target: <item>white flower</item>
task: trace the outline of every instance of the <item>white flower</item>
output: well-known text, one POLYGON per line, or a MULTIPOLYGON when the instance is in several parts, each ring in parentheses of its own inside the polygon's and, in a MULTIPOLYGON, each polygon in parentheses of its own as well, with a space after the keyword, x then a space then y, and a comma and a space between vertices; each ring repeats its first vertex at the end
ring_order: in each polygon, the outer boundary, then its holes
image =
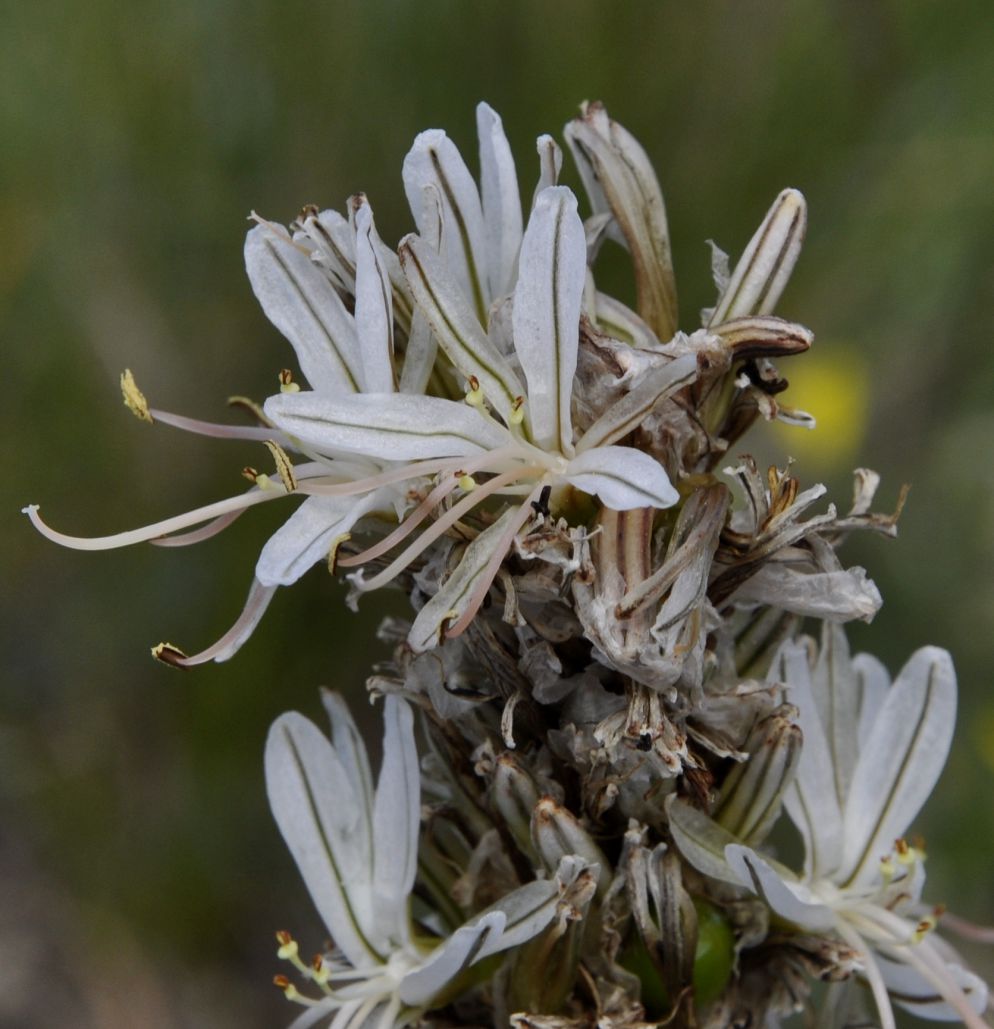
MULTIPOLYGON (((609 411, 575 441, 570 410, 579 341, 580 304, 586 275, 584 234, 573 194, 563 187, 545 187, 538 196, 521 245, 513 304, 513 354, 504 355, 482 329, 470 303, 437 254, 421 238, 410 236, 401 242, 400 255, 413 295, 444 352, 470 385, 465 401, 425 396, 359 393, 334 399, 317 392, 272 396, 264 407, 268 419, 315 454, 344 454, 381 461, 410 462, 410 476, 434 473, 443 477, 433 499, 435 506, 462 484, 472 489, 378 575, 359 585, 370 589, 388 582, 439 536, 489 495, 519 496, 515 506, 475 540, 473 556, 454 585, 449 581, 418 617, 409 640, 416 650, 434 645, 445 621, 448 636, 461 632, 480 605, 508 549, 544 490, 554 509, 567 485, 596 496, 609 508, 668 507, 679 499, 664 470, 653 458, 632 448, 609 445, 632 428, 623 411, 609 411), (479 484, 468 476, 490 475, 479 484)), ((673 389, 692 378, 696 367, 693 357, 671 364, 669 388, 673 389)), ((390 543, 399 542, 417 524, 412 520, 390 543)), ((378 546, 356 561, 380 554, 385 548, 378 546)))
POLYGON ((987 1005, 987 985, 961 965, 953 950, 933 933, 937 917, 919 902, 924 881, 923 852, 903 837, 932 790, 944 764, 952 738, 956 708, 956 679, 949 653, 931 646, 915 652, 892 684, 881 663, 865 654, 851 660, 842 628, 826 625, 820 653, 812 668, 804 643, 784 644, 769 677, 787 685, 788 698, 799 710, 804 742, 796 776, 785 792, 785 807, 804 840, 806 857, 801 878, 743 845, 706 829, 682 808, 671 808, 678 843, 688 858, 710 874, 744 885, 764 899, 778 918, 814 933, 834 932, 853 949, 874 996, 883 1029, 893 1029, 895 1022, 889 998, 924 1018, 960 1021, 977 1028, 987 1025, 978 1015, 987 1005), (699 842, 713 854, 694 853, 699 842))
MULTIPOLYGON (((267 442, 276 459, 280 480, 261 475, 247 493, 132 532, 88 540, 56 533, 42 522, 35 506, 25 509, 38 529, 54 541, 81 549, 102 549, 146 541, 175 546, 197 542, 219 531, 250 506, 293 493, 307 498, 261 550, 245 610, 230 631, 208 649, 190 657, 168 644, 153 649, 156 656, 182 666, 230 658, 252 633, 278 586, 291 584, 317 562, 332 556, 359 520, 375 513, 397 518, 399 527, 361 554, 341 561, 346 568, 380 557, 410 538, 428 518, 435 518, 374 578, 353 577, 361 590, 388 583, 437 539, 459 525, 462 517, 490 496, 517 498, 469 547, 456 571, 418 616, 409 641, 419 651, 464 630, 485 597, 505 555, 536 506, 556 505, 568 486, 596 496, 610 508, 669 507, 679 499, 664 469, 653 458, 632 448, 612 445, 635 427, 655 402, 693 380, 697 363, 691 354, 671 361, 574 439, 570 404, 577 363, 581 301, 587 274, 585 237, 572 192, 554 185, 562 157, 549 137, 539 139, 542 173, 525 234, 515 171, 499 117, 484 103, 477 110, 482 172, 480 191, 451 141, 438 129, 420 134, 404 163, 404 184, 421 234, 402 240, 400 260, 379 241, 365 197, 353 198, 351 223, 334 212, 305 212, 293 235, 265 221, 249 232, 245 248, 247 272, 264 311, 291 343, 312 391, 300 392, 292 382, 264 406, 273 428, 243 429, 209 424, 154 410, 155 419, 198 433, 267 442), (495 315, 491 336, 483 329, 492 307, 514 287, 509 331, 495 315), (449 395, 465 386, 467 402, 423 394, 433 373, 449 395), (402 365, 393 348, 398 325, 408 335, 402 365), (314 459, 294 465, 287 452, 297 450, 314 459)), ((128 405, 150 413, 136 387, 128 405)))
POLYGON ((437 919, 417 926, 412 919, 410 897, 417 873, 420 814, 420 777, 411 709, 403 699, 388 695, 384 707, 383 763, 375 789, 364 744, 341 697, 329 693, 324 696, 331 723, 331 742, 310 721, 298 713, 286 713, 273 724, 266 747, 265 763, 268 794, 274 816, 333 942, 333 951, 308 967, 299 960, 296 943, 285 933, 279 934, 281 956, 293 961, 301 975, 321 992, 315 998, 304 995, 284 977, 276 977, 289 998, 308 1006, 293 1028, 302 1029, 329 1016, 335 1029, 402 1026, 417 1018, 471 966, 489 956, 520 945, 547 927, 557 915, 561 895, 586 867, 580 859, 564 858, 555 877, 527 883, 443 938, 439 936, 437 919))

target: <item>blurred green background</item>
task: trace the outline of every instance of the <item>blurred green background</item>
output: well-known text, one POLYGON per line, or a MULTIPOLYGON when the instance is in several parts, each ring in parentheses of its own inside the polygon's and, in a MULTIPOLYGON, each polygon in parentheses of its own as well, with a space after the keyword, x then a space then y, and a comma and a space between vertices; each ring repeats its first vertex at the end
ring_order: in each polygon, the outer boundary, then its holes
MULTIPOLYGON (((887 601, 875 624, 852 634, 896 669, 915 646, 932 641, 954 651, 963 692, 958 737, 947 772, 920 825, 930 842, 930 897, 980 921, 994 921, 994 705, 990 669, 994 651, 994 360, 990 313, 994 305, 994 49, 989 0, 798 0, 794 2, 390 2, 42 0, 5 5, 0 50, 0 310, 5 393, 0 411, 3 682, 0 703, 0 1025, 273 1027, 293 1013, 268 980, 278 970, 271 930, 288 927, 315 948, 322 933, 267 813, 261 771, 261 747, 271 718, 289 706, 318 714, 317 685, 339 686, 361 704, 363 675, 383 651, 368 639, 391 599, 372 597, 359 618, 343 609, 341 589, 319 571, 277 596, 260 630, 234 661, 183 675, 150 662, 147 646, 165 638, 195 650, 215 639, 239 611, 258 548, 286 510, 257 509, 201 548, 84 554, 62 550, 34 535, 18 508, 38 501, 50 522, 70 533, 102 534, 155 520, 241 489, 240 467, 266 459, 254 445, 205 441, 137 422, 120 404, 117 375, 127 365, 156 405, 222 420, 228 394, 267 395, 291 352, 254 304, 240 255, 249 210, 287 222, 305 201, 340 208, 351 191, 366 190, 389 242, 411 229, 399 177, 402 158, 420 128, 445 126, 475 167, 474 103, 485 98, 502 114, 528 191, 536 173, 535 135, 559 130, 583 98, 599 99, 646 144, 667 195, 685 329, 712 298, 706 238, 737 254, 781 186, 802 187, 810 203, 809 242, 781 312, 813 327, 817 349, 792 368, 793 400, 822 418, 817 433, 768 436, 763 455, 794 456, 803 481, 827 481, 844 504, 852 465, 869 465, 885 475, 880 505, 889 510, 903 481, 913 485, 899 540, 855 539, 846 556, 870 569, 887 601)), ((970 951, 977 969, 994 976, 991 953, 970 951)))

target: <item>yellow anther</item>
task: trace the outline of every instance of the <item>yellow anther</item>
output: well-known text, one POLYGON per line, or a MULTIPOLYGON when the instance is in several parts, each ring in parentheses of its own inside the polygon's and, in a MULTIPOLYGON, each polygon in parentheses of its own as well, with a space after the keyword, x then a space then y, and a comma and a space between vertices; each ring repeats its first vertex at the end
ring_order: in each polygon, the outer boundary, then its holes
POLYGON ((459 477, 458 482, 459 488, 465 492, 469 492, 476 488, 477 484, 472 475, 464 474, 459 477))
POLYGON ((891 856, 889 855, 880 860, 879 869, 885 885, 889 884, 896 872, 896 866, 891 856))
POLYGON ((510 424, 516 426, 523 423, 525 415, 524 409, 525 401, 525 397, 519 395, 513 403, 510 414, 510 424))
POLYGON ((137 418, 151 424, 153 421, 146 398, 137 385, 130 369, 125 369, 120 378, 120 384, 124 403, 137 418))
POLYGON ((337 574, 337 569, 338 553, 341 546, 351 538, 351 533, 346 532, 335 537, 332 541, 329 549, 327 561, 328 570, 331 575, 337 574))
POLYGON ((472 406, 478 407, 483 405, 484 399, 484 395, 477 376, 470 376, 468 380, 469 389, 466 394, 465 398, 466 402, 472 406))
POLYGON ((282 369, 279 373, 278 377, 280 384, 280 389, 281 393, 295 393, 300 391, 300 386, 293 381, 292 372, 288 369, 282 369))
POLYGON ((278 474, 286 491, 291 494, 297 487, 292 461, 280 445, 274 440, 265 440, 264 444, 270 452, 274 460, 278 474))
POLYGON ((276 938, 279 944, 278 957, 282 960, 291 960, 298 955, 299 949, 297 943, 287 931, 277 931, 276 938))

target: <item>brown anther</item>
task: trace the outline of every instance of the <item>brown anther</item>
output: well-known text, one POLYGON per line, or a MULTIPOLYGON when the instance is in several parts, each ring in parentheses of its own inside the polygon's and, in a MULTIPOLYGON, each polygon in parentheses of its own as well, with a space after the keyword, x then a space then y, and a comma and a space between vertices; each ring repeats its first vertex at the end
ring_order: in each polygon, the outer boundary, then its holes
POLYGON ((188 655, 175 645, 166 642, 162 642, 151 648, 151 653, 153 658, 172 667, 183 668, 188 657, 188 655))
POLYGON ((320 213, 318 205, 314 204, 305 204, 301 209, 298 218, 299 221, 304 222, 310 218, 316 218, 320 213))
POLYGON ((293 379, 292 370, 283 368, 278 374, 278 378, 281 386, 287 386, 293 384, 293 379))
POLYGON ((288 931, 280 930, 275 933, 276 939, 280 946, 284 946, 292 942, 292 936, 288 931))
POLYGON ((474 375, 470 375, 468 381, 470 390, 474 392, 480 390, 480 384, 478 378, 474 375))
POLYGON ((943 903, 939 903, 934 906, 932 912, 933 917, 937 920, 941 919, 946 912, 947 906, 943 903))
POLYGON ((257 481, 259 474, 258 470, 250 466, 245 466, 241 473, 243 477, 254 484, 257 481))
POLYGON ((905 856, 909 853, 910 847, 907 841, 903 838, 899 838, 895 840, 895 851, 900 856, 905 856))
POLYGON ((324 964, 323 957, 320 953, 316 953, 312 959, 311 966, 315 972, 319 972, 323 970, 324 964))
POLYGON ((285 991, 290 988, 292 984, 288 978, 281 974, 276 974, 273 979, 273 983, 282 990, 285 991))

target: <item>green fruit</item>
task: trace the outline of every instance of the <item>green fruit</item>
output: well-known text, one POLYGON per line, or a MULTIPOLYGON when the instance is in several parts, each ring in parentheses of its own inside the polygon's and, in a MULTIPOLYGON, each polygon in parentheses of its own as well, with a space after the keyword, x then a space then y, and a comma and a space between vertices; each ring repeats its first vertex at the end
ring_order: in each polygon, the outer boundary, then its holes
MULTIPOLYGON (((718 907, 701 898, 693 898, 698 921, 698 935, 692 979, 696 1006, 701 1007, 717 999, 725 989, 732 971, 734 956, 734 937, 730 926, 718 907)), ((620 964, 639 978, 641 985, 641 999, 649 1018, 663 1018, 669 1011, 671 1004, 667 991, 640 937, 636 935, 627 943, 620 956, 620 964)))

